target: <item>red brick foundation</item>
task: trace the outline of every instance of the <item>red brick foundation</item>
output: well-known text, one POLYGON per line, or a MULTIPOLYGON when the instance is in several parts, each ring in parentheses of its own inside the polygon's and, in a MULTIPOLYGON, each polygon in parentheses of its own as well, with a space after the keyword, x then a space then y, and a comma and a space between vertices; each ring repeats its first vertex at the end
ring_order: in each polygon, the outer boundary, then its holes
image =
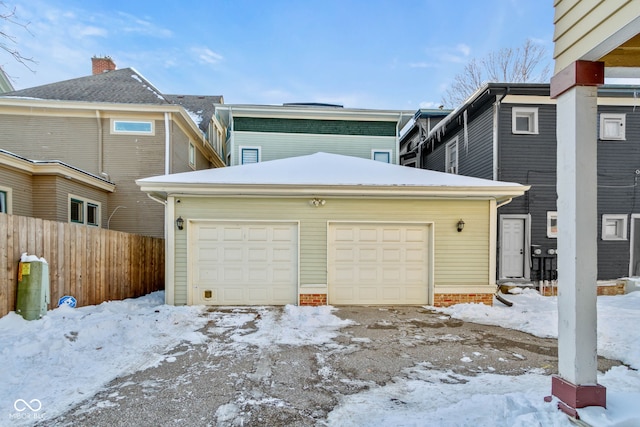
POLYGON ((299 294, 299 306, 314 306, 327 305, 327 294, 299 294))
POLYGON ((494 294, 434 294, 434 306, 442 307, 446 307, 457 304, 464 303, 480 303, 491 306, 493 305, 493 298, 494 294))
MULTIPOLYGON (((625 295, 625 282, 619 282, 614 285, 607 285, 597 286, 597 296, 606 296, 625 295)), ((545 296, 557 296, 558 287, 557 286, 548 286, 540 288, 540 293, 545 296)))

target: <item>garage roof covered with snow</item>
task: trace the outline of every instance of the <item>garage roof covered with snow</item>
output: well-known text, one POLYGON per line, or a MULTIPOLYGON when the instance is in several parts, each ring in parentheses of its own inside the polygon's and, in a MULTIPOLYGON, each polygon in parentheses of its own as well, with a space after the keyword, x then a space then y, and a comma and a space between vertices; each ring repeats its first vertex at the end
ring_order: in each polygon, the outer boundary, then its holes
POLYGON ((254 194, 287 195, 325 194, 343 195, 400 196, 468 197, 506 199, 522 195, 530 187, 515 183, 488 180, 402 166, 348 156, 323 153, 244 165, 143 178, 136 181, 143 191, 165 197, 170 194, 250 195, 254 194))

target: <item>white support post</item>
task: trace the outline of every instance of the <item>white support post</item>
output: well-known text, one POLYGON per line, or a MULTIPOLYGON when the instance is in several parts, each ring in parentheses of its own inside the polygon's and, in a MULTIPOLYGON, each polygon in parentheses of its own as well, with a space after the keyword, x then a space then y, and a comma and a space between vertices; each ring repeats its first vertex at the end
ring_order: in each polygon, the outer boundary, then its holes
POLYGON ((603 80, 603 63, 578 61, 554 76, 551 86, 551 96, 557 99, 557 184, 558 202, 558 375, 552 378, 552 395, 560 399, 559 407, 571 416, 578 418, 577 409, 589 406, 606 406, 606 389, 597 383, 597 87, 603 80))
POLYGON ((559 375, 575 385, 595 385, 597 381, 597 318, 596 314, 597 248, 597 104, 597 86, 576 86, 559 96, 557 102, 557 166, 558 222, 558 337, 559 375))

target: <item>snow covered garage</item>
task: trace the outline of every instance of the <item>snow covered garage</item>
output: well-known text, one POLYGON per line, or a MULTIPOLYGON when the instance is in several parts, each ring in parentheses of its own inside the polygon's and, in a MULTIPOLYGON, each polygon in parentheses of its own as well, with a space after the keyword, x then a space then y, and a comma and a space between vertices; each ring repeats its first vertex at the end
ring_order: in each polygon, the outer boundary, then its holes
POLYGON ((375 305, 445 305, 466 301, 491 303, 495 289, 496 206, 522 194, 529 188, 520 184, 492 181, 412 168, 341 155, 317 153, 310 155, 245 165, 160 176, 136 180, 141 189, 166 206, 166 303, 171 304, 242 305, 324 304, 375 305))

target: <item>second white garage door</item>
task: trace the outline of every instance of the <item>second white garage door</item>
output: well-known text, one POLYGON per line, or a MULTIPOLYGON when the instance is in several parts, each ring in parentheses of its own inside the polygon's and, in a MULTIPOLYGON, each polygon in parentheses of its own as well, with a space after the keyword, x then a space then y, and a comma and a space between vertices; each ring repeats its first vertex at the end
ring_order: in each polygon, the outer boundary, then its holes
POLYGON ((189 275, 191 279, 191 299, 193 304, 224 305, 276 305, 295 304, 297 300, 298 262, 298 224, 286 222, 199 221, 190 224, 189 259, 189 275))
POLYGON ((428 304, 428 292, 430 261, 430 224, 360 223, 329 223, 328 233, 329 304, 338 305, 354 304, 369 305, 393 305, 397 304, 414 305, 428 304))

